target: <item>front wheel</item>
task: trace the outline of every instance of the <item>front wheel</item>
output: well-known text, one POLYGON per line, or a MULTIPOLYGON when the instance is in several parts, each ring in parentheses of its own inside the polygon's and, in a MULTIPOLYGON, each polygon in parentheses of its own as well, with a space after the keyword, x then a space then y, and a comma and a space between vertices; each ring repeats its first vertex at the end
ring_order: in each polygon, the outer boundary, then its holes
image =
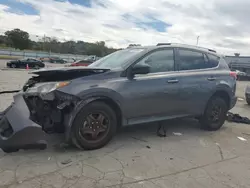
POLYGON ((117 120, 116 115, 113 109, 108 105, 103 102, 91 102, 84 107, 80 111, 73 122, 71 133, 71 139, 73 144, 80 149, 84 149, 91 150, 100 148, 107 144, 112 138, 115 134, 117 126, 117 120))
POLYGON ((204 113, 202 117, 200 118, 201 128, 206 129, 204 130, 214 131, 220 129, 224 123, 226 119, 226 117, 228 110, 228 106, 225 100, 218 96, 215 96, 211 98, 208 103, 204 113))
POLYGON ((2 148, 2 149, 5 153, 9 153, 18 152, 20 150, 16 148, 2 148))

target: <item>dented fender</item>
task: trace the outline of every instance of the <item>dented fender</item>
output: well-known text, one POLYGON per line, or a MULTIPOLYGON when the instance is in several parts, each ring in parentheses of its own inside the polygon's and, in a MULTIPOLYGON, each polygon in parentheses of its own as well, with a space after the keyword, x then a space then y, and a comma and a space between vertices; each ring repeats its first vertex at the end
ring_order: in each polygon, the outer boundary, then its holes
POLYGON ((86 99, 82 99, 82 100, 78 102, 70 114, 66 115, 68 117, 64 118, 66 119, 65 124, 65 134, 66 142, 69 142, 70 140, 71 128, 74 120, 76 116, 83 107, 92 102, 99 99, 105 99, 105 97, 97 96, 93 97, 91 97, 86 99))

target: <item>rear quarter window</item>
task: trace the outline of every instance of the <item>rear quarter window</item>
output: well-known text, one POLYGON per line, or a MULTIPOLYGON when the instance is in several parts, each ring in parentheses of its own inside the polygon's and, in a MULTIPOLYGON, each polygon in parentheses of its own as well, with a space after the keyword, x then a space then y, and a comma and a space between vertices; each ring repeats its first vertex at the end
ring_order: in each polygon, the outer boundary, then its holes
POLYGON ((209 62, 207 66, 209 66, 206 68, 213 68, 218 66, 220 59, 220 57, 210 54, 207 54, 209 62))
POLYGON ((225 68, 223 69, 228 69, 229 70, 230 69, 230 65, 228 65, 227 61, 223 58, 221 57, 219 61, 220 65, 220 67, 225 68))
POLYGON ((180 49, 179 52, 179 62, 178 64, 179 70, 195 70, 208 68, 207 67, 208 60, 207 60, 202 52, 189 50, 185 49, 180 49))

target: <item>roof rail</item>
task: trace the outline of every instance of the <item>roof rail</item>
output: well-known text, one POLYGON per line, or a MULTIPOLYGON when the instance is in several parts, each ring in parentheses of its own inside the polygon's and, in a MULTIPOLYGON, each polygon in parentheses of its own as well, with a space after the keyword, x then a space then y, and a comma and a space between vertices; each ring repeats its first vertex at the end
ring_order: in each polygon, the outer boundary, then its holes
POLYGON ((215 53, 216 53, 216 51, 211 49, 209 49, 207 50, 215 53))
POLYGON ((158 43, 157 46, 167 45, 171 45, 171 43, 158 43))
POLYGON ((192 45, 179 43, 158 43, 157 46, 168 45, 173 45, 171 44, 176 45, 180 45, 190 47, 198 48, 210 51, 211 52, 217 53, 216 52, 216 51, 212 49, 207 48, 199 46, 192 45))

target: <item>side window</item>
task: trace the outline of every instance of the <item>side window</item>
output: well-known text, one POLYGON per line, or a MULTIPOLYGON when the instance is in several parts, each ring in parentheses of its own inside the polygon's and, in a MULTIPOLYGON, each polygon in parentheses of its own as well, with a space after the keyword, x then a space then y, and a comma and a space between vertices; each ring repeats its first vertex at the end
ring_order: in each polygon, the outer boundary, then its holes
POLYGON ((214 55, 208 54, 207 54, 209 61, 209 67, 207 68, 210 68, 217 67, 219 63, 220 58, 214 55))
POLYGON ((191 70, 202 69, 207 68, 207 63, 208 65, 207 58, 205 60, 205 57, 203 53, 188 50, 184 50, 180 49, 179 52, 179 56, 180 61, 179 62, 179 70, 191 70))
POLYGON ((138 62, 140 64, 146 64, 150 66, 150 73, 164 72, 173 71, 174 71, 174 54, 173 49, 165 50, 156 51, 143 58, 143 59, 138 62))

